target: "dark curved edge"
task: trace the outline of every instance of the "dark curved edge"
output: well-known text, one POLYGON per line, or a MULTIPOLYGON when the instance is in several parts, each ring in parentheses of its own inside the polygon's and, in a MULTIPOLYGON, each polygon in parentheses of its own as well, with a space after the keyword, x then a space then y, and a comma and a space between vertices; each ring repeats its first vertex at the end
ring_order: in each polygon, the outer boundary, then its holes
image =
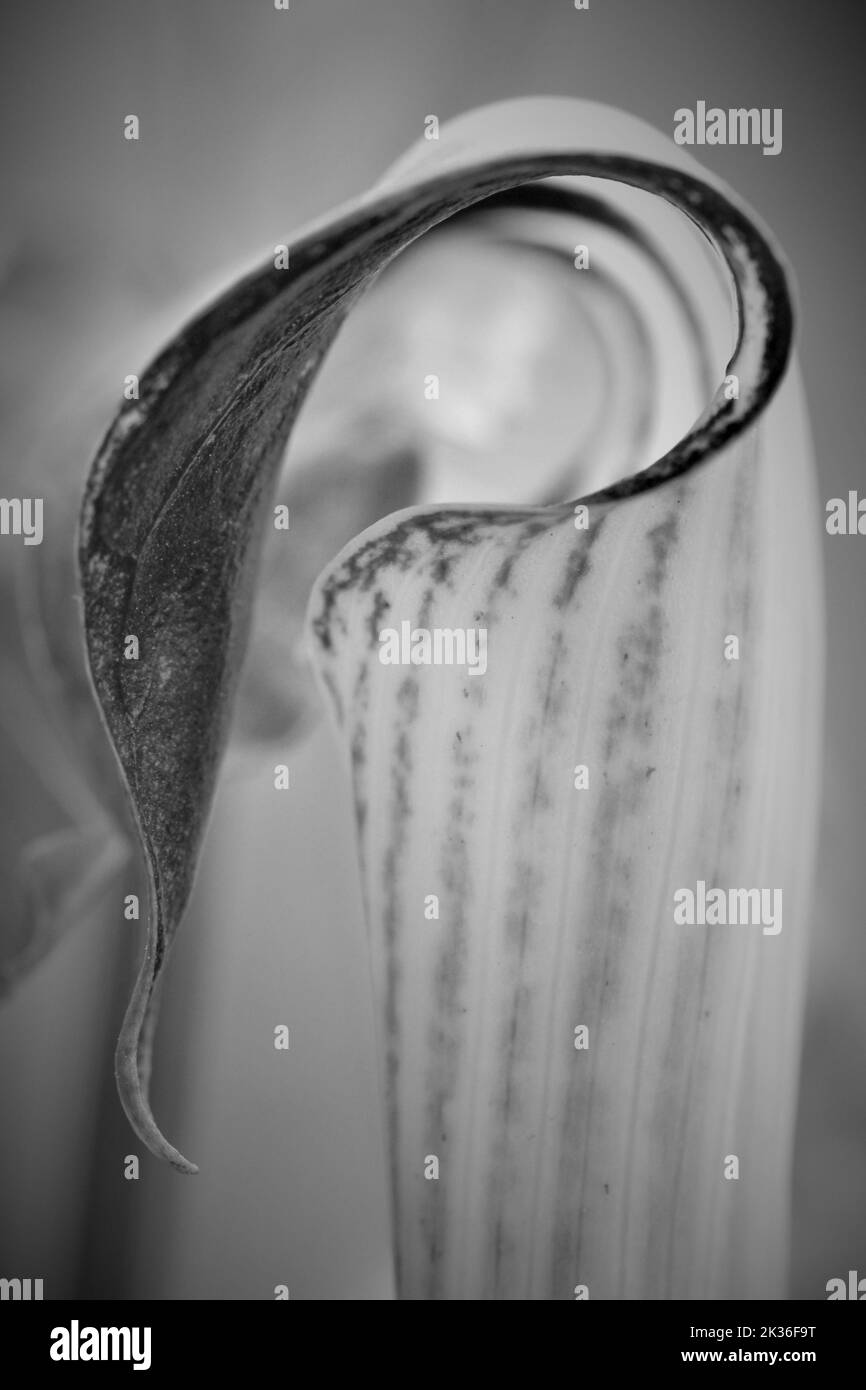
MULTIPOLYGON (((367 257, 368 266, 350 279, 356 285, 373 279, 396 255, 431 228, 476 205, 545 178, 580 175, 620 181, 660 196, 687 215, 721 254, 731 275, 740 314, 740 335, 729 368, 735 370, 745 343, 760 337, 760 371, 737 401, 717 400, 709 413, 668 453, 640 473, 612 484, 592 497, 596 501, 632 496, 686 471, 741 432, 767 404, 781 380, 789 359, 793 336, 793 310, 789 278, 780 255, 753 218, 721 192, 683 171, 650 161, 607 155, 570 155, 557 153, 518 159, 507 157, 470 169, 429 179, 398 193, 390 193, 291 246, 292 272, 276 271, 269 265, 244 277, 189 324, 153 362, 141 379, 141 402, 163 393, 187 364, 195 360, 209 342, 253 316, 323 264, 367 257), (760 295, 759 305, 749 306, 749 276, 760 295)), ((126 408, 121 408, 103 443, 87 483, 81 517, 79 555, 85 561, 99 483, 115 459, 115 441, 122 453, 126 408)), ((287 346, 292 336, 290 327, 280 346, 287 346)), ((552 196, 546 192, 538 194, 539 204, 552 196)))

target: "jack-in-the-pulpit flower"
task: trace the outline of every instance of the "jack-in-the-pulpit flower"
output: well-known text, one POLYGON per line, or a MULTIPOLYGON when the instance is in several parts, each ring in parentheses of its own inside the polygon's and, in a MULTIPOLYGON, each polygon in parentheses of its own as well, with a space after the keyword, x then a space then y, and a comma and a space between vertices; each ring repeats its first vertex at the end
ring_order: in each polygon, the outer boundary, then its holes
MULTIPOLYGON (((125 779, 150 875, 145 957, 117 1051, 118 1088, 132 1127, 153 1152, 186 1173, 196 1169, 158 1130, 147 1097, 158 990, 186 906, 247 647, 260 556, 280 504, 317 496, 312 475, 279 480, 292 423, 343 320, 401 250, 453 217, 469 254, 530 251, 554 269, 587 346, 574 369, 574 450, 550 412, 549 457, 507 448, 524 406, 541 390, 545 324, 517 270, 489 347, 491 367, 474 394, 438 392, 449 351, 431 347, 460 306, 422 312, 395 266, 378 282, 407 306, 401 348, 421 365, 414 406, 377 401, 377 430, 329 442, 347 478, 345 513, 321 511, 316 542, 296 519, 282 537, 296 586, 284 596, 287 707, 257 674, 255 642, 243 689, 297 736, 326 707, 343 746, 355 811, 377 1011, 399 1295, 410 1299, 769 1298, 784 1292, 791 1159, 818 786, 822 653, 821 583, 807 425, 791 349, 791 287, 772 239, 717 180, 643 123, 597 105, 549 99, 510 103, 461 117, 412 151, 368 196, 315 225, 190 324, 156 360, 108 433, 87 483, 79 551, 92 681, 125 779), (416 506, 418 469, 439 468, 433 494, 479 446, 503 453, 502 491, 480 482, 416 506), (611 207, 605 185, 652 193, 680 214, 637 196, 611 207), (660 458, 634 471, 647 440, 661 438, 660 458), (722 358, 714 304, 731 308, 722 358), (354 455, 370 486, 351 491, 354 455), (711 269, 694 225, 716 250, 711 269)), ((281 629, 280 592, 272 586, 255 628, 281 629)))

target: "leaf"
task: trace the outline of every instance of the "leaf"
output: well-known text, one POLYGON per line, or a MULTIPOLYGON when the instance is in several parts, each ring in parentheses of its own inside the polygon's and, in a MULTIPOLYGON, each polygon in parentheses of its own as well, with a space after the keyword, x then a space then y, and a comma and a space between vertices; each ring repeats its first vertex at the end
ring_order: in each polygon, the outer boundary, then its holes
MULTIPOLYGON (((821 625, 808 447, 779 417, 727 446, 699 474, 629 498, 589 498, 590 530, 575 532, 570 506, 533 512, 417 509, 384 520, 353 542, 320 578, 309 607, 323 689, 329 692, 352 778, 379 1026, 380 1071, 385 1090, 399 1297, 413 1299, 571 1299, 581 1283, 597 1298, 783 1297, 792 1130, 796 1104, 820 746, 821 625), (783 890, 784 927, 777 938, 754 926, 682 927, 674 922, 674 891, 700 880, 711 886, 778 886, 783 890), (404 623, 427 630, 486 630, 487 670, 474 678, 462 667, 382 665, 378 632, 404 623), (724 1182, 723 1160, 738 1154, 742 1181, 724 1182), (723 658, 727 633, 740 634, 740 661, 723 658), (588 768, 589 787, 575 790, 575 765, 588 768), (588 1028, 588 1050, 574 1050, 576 1027, 588 1028), (439 1158, 438 1181, 424 1175, 428 1155, 439 1158), (436 920, 425 917, 430 894, 439 900, 436 920)), ((786 389, 778 408, 796 420, 794 394, 786 389)))
POLYGON ((161 1136, 145 1094, 158 984, 189 894, 229 723, 249 627, 251 600, 262 539, 287 438, 296 414, 343 317, 390 258, 432 226, 489 196, 550 175, 580 174, 623 181, 671 200, 715 237, 736 277, 744 330, 735 361, 746 385, 737 401, 718 396, 687 440, 649 470, 609 491, 610 498, 631 496, 681 475, 733 437, 756 415, 783 373, 791 328, 784 273, 761 233, 725 194, 690 172, 693 166, 657 136, 644 159, 630 156, 632 142, 645 149, 646 128, 604 108, 540 101, 455 122, 434 153, 423 149, 367 197, 303 235, 290 247, 290 270, 267 267, 243 280, 181 333, 140 380, 141 399, 122 408, 92 467, 81 514, 80 563, 87 643, 93 682, 127 786, 147 862, 150 884, 148 937, 142 967, 118 1045, 117 1072, 121 1098, 134 1129, 153 1152, 186 1173, 196 1168, 161 1136), (141 657, 124 660, 124 639, 137 635, 141 657))
MULTIPOLYGON (((571 1299, 587 1289, 594 1298, 769 1298, 785 1296, 791 1172, 820 773, 823 631, 814 472, 799 380, 792 372, 746 430, 700 455, 701 468, 642 489, 611 487, 587 497, 588 531, 575 529, 572 503, 546 508, 417 507, 382 520, 347 546, 318 580, 307 615, 319 678, 337 724, 353 789, 377 1013, 400 1299, 571 1299), (673 915, 677 890, 697 885, 780 888, 785 913, 778 936, 753 925, 680 926, 673 915), (415 632, 486 632, 486 667, 383 663, 383 633, 406 624, 415 632), (739 634, 740 660, 725 660, 726 635, 739 634), (724 1180, 728 1155, 739 1157, 739 1180, 724 1180), (575 765, 587 768, 589 786, 575 787, 575 765)), ((773 317, 744 295, 743 339, 773 331, 773 317)))

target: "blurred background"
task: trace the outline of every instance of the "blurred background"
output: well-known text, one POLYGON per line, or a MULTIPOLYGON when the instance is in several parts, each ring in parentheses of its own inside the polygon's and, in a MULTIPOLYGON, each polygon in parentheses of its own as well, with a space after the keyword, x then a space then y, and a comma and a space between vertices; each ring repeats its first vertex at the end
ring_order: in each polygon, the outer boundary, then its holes
MULTIPOLYGON (((123 386, 194 308, 310 220, 364 190, 423 132, 424 120, 513 96, 556 93, 620 105, 671 135, 675 109, 696 104, 784 108, 784 150, 771 159, 755 148, 719 147, 698 152, 776 231, 799 281, 801 359, 812 417, 822 501, 862 485, 861 380, 864 344, 861 21, 856 0, 823 9, 806 1, 593 0, 585 13, 562 0, 297 0, 282 14, 267 0, 5 1, 1 16, 3 204, 0 226, 0 486, 3 495, 46 498, 45 557, 57 556, 56 574, 38 598, 54 647, 80 647, 70 527, 87 469, 123 386), (140 141, 122 139, 125 115, 141 119, 140 141)), ((93 733, 57 717, 36 718, 24 657, 38 671, 46 655, 18 620, 18 552, 0 546, 0 835, 1 911, 15 930, 28 892, 42 894, 45 920, 68 923, 61 941, 0 1007, 0 1273, 44 1279, 47 1298, 271 1298, 277 1283, 299 1298, 374 1299, 391 1296, 385 1191, 362 926, 351 862, 351 827, 334 750, 320 727, 292 751, 293 797, 262 799, 261 781, 272 782, 273 747, 253 743, 225 769, 195 895, 170 972, 156 1061, 154 1109, 165 1131, 203 1170, 186 1180, 142 1154, 139 1182, 124 1180, 124 1156, 140 1152, 114 1093, 112 1051, 140 951, 143 924, 123 920, 123 896, 142 889, 114 820, 105 816, 75 762, 93 733), (292 1025, 291 1065, 272 1045, 272 1020, 292 1025), (30 881, 20 873, 20 849, 42 835, 30 881), (95 869, 74 883, 60 870, 85 861, 95 869)), ((796 1158, 792 1297, 823 1298, 827 1279, 866 1266, 866 951, 860 875, 866 814, 866 742, 860 734, 866 541, 825 537, 828 637, 826 784, 796 1158)), ((368 521, 347 498, 347 535, 368 521)), ((46 667, 38 698, 62 697, 46 667)))

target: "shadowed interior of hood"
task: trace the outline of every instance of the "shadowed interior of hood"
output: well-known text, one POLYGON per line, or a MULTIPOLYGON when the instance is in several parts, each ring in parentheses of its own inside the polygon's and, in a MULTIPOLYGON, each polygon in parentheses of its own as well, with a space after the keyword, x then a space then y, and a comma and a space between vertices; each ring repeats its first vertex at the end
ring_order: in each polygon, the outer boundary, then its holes
POLYGON ((388 265, 343 324, 299 415, 286 454, 277 500, 289 509, 292 545, 273 532, 265 540, 252 632, 235 715, 235 737, 267 741, 303 734, 315 719, 320 701, 299 646, 308 594, 319 571, 351 538, 391 512, 416 504, 549 504, 588 494, 646 467, 683 437, 710 401, 731 351, 736 316, 718 252, 682 213, 648 192, 598 179, 535 183, 495 195, 429 232, 388 265))

